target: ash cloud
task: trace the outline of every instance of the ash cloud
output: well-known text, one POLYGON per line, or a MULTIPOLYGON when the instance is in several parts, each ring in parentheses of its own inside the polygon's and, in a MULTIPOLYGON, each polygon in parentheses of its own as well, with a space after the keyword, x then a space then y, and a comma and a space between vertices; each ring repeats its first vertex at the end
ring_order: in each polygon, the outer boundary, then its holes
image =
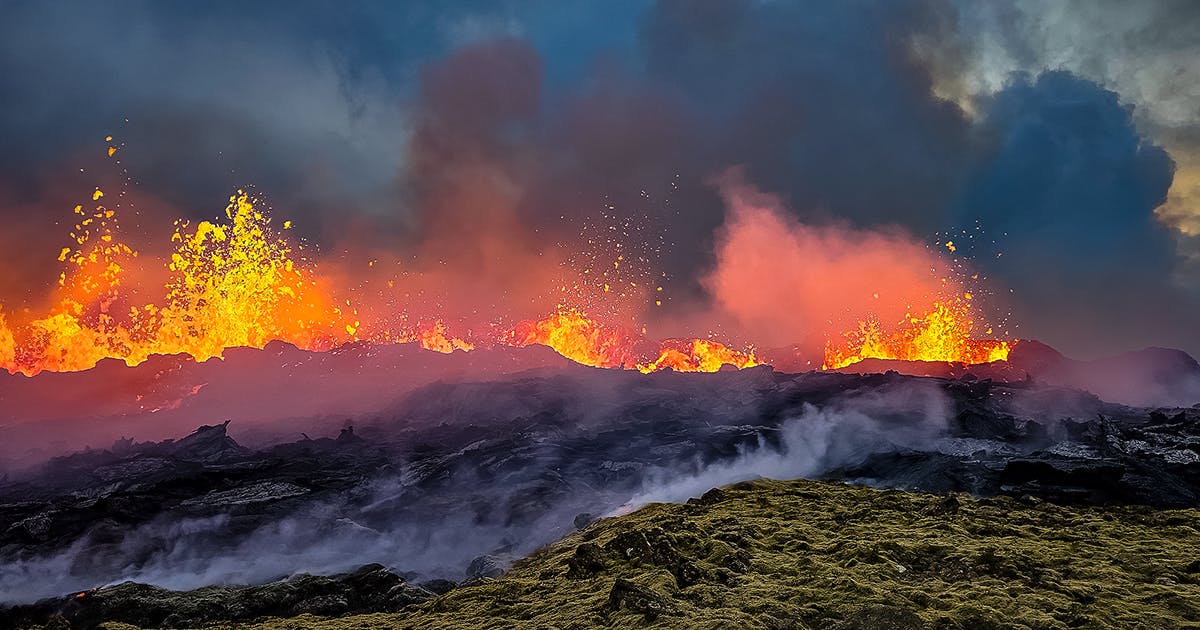
MULTIPOLYGON (((1195 3, 1161 0, 1132 4, 1112 1, 1043 3, 1013 0, 983 5, 960 3, 959 30, 976 43, 965 54, 974 84, 971 106, 990 119, 1008 119, 1010 144, 1028 148, 1038 135, 1047 155, 1054 154, 1060 181, 1036 184, 1018 174, 1022 187, 1012 186, 1001 197, 1024 196, 1024 203, 1038 207, 1055 197, 1058 209, 1035 211, 1058 231, 1072 224, 1077 229, 1056 248, 1042 248, 1048 262, 1092 261, 1069 278, 1029 282, 1041 265, 1034 255, 1024 271, 1005 264, 1007 275, 1023 275, 1017 287, 1029 287, 1023 310, 1032 311, 1044 300, 1045 284, 1053 282, 1073 295, 1059 301, 1066 309, 1056 322, 1042 313, 1030 313, 1030 325, 1080 355, 1098 349, 1095 312, 1102 309, 1122 333, 1107 344, 1109 352, 1152 343, 1147 337, 1179 339, 1174 343, 1195 353, 1196 341, 1187 324, 1200 307, 1198 198, 1200 115, 1194 104, 1200 95, 1200 75, 1192 61, 1200 50, 1197 26, 1200 14, 1195 3), (997 117, 995 109, 1000 100, 1010 114, 997 117), (1168 152, 1173 169, 1163 165, 1160 150, 1168 152), (1074 336, 1064 329, 1078 323, 1074 336), (1144 334, 1148 323, 1159 332, 1144 334)), ((1041 156, 1028 152, 1023 157, 1035 164, 1041 156)), ((1039 246, 1041 239, 1029 238, 1030 245, 1039 246)))
POLYGON ((99 138, 110 132, 127 143, 118 155, 144 197, 142 214, 212 216, 232 189, 251 182, 325 252, 328 267, 352 280, 361 258, 387 259, 431 275, 413 294, 461 285, 464 298, 424 299, 468 310, 510 310, 545 297, 561 257, 552 245, 578 238, 578 224, 602 209, 653 224, 668 236, 661 262, 671 298, 640 315, 652 326, 680 321, 714 300, 705 281, 717 260, 726 207, 711 178, 740 165, 749 184, 775 195, 800 220, 887 235, 897 226, 920 237, 978 220, 999 239, 1004 258, 975 261, 1010 289, 1021 333, 1085 357, 1158 344, 1200 353, 1200 337, 1189 324, 1200 312, 1189 264, 1198 249, 1185 231, 1193 196, 1172 184, 1178 156, 1191 155, 1190 80, 1172 83, 1171 71, 1195 49, 1185 27, 1195 15, 1189 6, 1160 2, 1139 13, 1108 3, 996 3, 986 7, 936 0, 815 4, 661 1, 590 7, 543 3, 283 4, 189 6, 133 3, 115 6, 7 4, 0 39, 0 118, 14 149, 0 156, 5 232, 3 295, 34 293, 38 243, 52 257, 59 246, 52 219, 72 207, 61 190, 77 186, 83 195, 101 178, 99 138), (1120 34, 1119 63, 1105 64, 1113 37, 1120 34), (1080 35, 1052 41, 1050 31, 1080 35))

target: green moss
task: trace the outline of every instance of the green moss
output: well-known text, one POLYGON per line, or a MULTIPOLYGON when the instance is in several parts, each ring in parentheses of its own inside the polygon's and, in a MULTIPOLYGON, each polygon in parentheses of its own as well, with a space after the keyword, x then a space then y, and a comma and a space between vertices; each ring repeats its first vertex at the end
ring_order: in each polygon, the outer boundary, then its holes
POLYGON ((1154 510, 1142 507, 1065 507, 1044 502, 927 495, 815 482, 763 480, 736 484, 686 505, 654 504, 622 517, 603 519, 517 563, 506 576, 456 590, 401 613, 322 619, 307 617, 228 627, 285 628, 535 628, 640 627, 739 628, 912 627, 917 622, 931 628, 1200 628, 1200 510, 1154 510))

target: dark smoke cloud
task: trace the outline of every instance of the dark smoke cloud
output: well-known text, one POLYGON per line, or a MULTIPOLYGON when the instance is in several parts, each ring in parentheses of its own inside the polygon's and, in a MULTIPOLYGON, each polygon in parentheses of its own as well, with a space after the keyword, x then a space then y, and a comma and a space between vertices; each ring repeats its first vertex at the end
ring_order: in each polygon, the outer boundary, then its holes
MULTIPOLYGON (((1156 0, 1134 3, 1111 0, 1048 2, 1010 0, 992 3, 961 3, 960 30, 977 43, 967 54, 978 101, 988 101, 1017 72, 1034 76, 1049 71, 1070 72, 1081 80, 1072 90, 1103 128, 1087 130, 1076 124, 1073 134, 1090 148, 1102 148, 1098 139, 1107 135, 1106 146, 1126 143, 1116 154, 1129 156, 1130 135, 1167 150, 1176 167, 1165 201, 1157 195, 1163 173, 1161 162, 1151 168, 1147 154, 1121 165, 1095 154, 1087 166, 1097 169, 1091 187, 1114 195, 1100 203, 1080 187, 1069 208, 1097 205, 1073 241, 1088 243, 1093 238, 1083 227, 1095 224, 1094 233, 1106 239, 1123 227, 1130 229, 1130 237, 1101 256, 1087 256, 1097 267, 1064 284, 1077 308, 1076 316, 1062 318, 1056 327, 1062 331, 1072 319, 1081 329, 1066 343, 1079 349, 1096 348, 1096 330, 1085 330, 1102 322, 1122 333, 1110 339, 1109 349, 1156 343, 1181 345, 1195 352, 1197 338, 1190 325, 1200 305, 1200 108, 1200 68, 1193 61, 1200 52, 1200 5, 1184 0, 1156 0), (1132 184, 1125 188, 1108 183, 1103 177, 1132 184), (1093 289, 1091 296, 1079 296, 1081 286, 1093 289), (1107 318, 1095 318, 1096 310, 1114 313, 1107 318), (1114 99, 1133 112, 1119 113, 1114 99), (1139 165, 1154 172, 1130 172, 1139 165), (1104 89, 1117 93, 1101 98, 1104 89), (1094 83, 1089 97, 1085 83, 1094 83)), ((1071 110, 1064 79, 1039 88, 1047 106, 1052 88, 1059 93, 1057 109, 1063 117, 1071 110)), ((1065 176, 1057 194, 1082 183, 1078 172, 1065 176)), ((1057 154, 1076 169, 1085 165, 1083 159, 1069 157, 1059 150, 1057 154)), ((1027 311, 1036 306, 1037 300, 1026 298, 1027 311)), ((1024 275, 1037 273, 1032 263, 1024 275)))
POLYGON ((960 108, 932 95, 930 73, 909 47, 915 38, 946 38, 943 7, 928 2, 830 3, 814 7, 790 3, 662 2, 648 18, 644 39, 649 77, 680 92, 699 113, 713 166, 745 164, 748 176, 762 188, 782 194, 805 213, 823 212, 867 223, 902 222, 921 228, 940 228, 939 210, 954 192, 963 172, 969 126, 960 108))
MULTIPOLYGON (((1004 257, 976 261, 1010 287, 1022 334, 1043 339, 1072 353, 1093 354, 1156 343, 1200 352, 1200 334, 1185 326, 1200 310, 1180 271, 1180 258, 1200 250, 1155 215, 1172 186, 1172 155, 1188 149, 1188 85, 1171 84, 1169 69, 1195 44, 1172 18, 1193 19, 1190 7, 1156 3, 1147 15, 1110 4, 1064 4, 1053 10, 1020 1, 981 6, 934 0, 829 3, 639 2, 583 6, 544 2, 462 3, 265 3, 73 5, 9 2, 0 29, 0 114, 9 148, 0 158, 5 220, 20 234, 39 233, 26 225, 70 208, 59 201, 64 174, 89 180, 102 164, 100 138, 111 132, 128 145, 118 154, 146 197, 171 212, 210 217, 233 188, 251 182, 327 251, 375 248, 400 257, 464 257, 459 276, 502 284, 601 209, 646 219, 668 235, 661 265, 674 278, 667 319, 709 298, 701 281, 713 267, 714 234, 726 213, 712 177, 733 166, 805 221, 836 220, 867 229, 898 225, 920 236, 977 220, 1000 239, 1004 257), (1050 26, 1076 36, 1067 52, 1043 35, 1050 26), (480 274, 504 243, 516 244, 496 273, 480 274), (1154 59, 1151 73, 1135 75, 1130 59, 1154 59), (1115 64, 1105 34, 1136 33, 1121 39, 1115 64), (457 245, 444 236, 456 229, 474 234, 457 245)), ((30 240, 21 238, 21 249, 1 254, 8 268, 30 267, 30 240)), ((1173 209, 1189 203, 1172 190, 1173 209)))
POLYGON ((1118 351, 1130 345, 1150 345, 1169 336, 1173 343, 1194 344, 1193 318, 1197 305, 1171 285, 1171 269, 1175 262, 1174 245, 1168 228, 1155 220, 1154 210, 1166 200, 1175 165, 1165 151, 1140 135, 1132 122, 1130 108, 1120 102, 1117 94, 1069 73, 1060 71, 1033 77, 1017 76, 983 106, 978 131, 992 148, 972 178, 961 206, 962 221, 980 220, 992 230, 1002 232, 1002 255, 988 265, 1018 290, 1017 317, 1028 332, 1049 336, 1069 352, 1118 351))

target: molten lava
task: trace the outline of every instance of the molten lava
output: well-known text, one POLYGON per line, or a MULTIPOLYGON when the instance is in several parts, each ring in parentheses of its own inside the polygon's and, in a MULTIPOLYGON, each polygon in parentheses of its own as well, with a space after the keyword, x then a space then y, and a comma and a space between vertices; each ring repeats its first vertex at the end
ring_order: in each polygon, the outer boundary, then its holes
POLYGON ((720 343, 704 339, 674 339, 661 342, 659 356, 651 363, 640 363, 636 366, 639 371, 647 373, 669 368, 676 371, 689 372, 715 372, 727 364, 739 368, 753 367, 761 363, 752 352, 743 352, 731 349, 720 343))
POLYGON ((975 364, 1008 359, 1010 343, 1006 341, 972 339, 975 323, 967 300, 953 303, 936 302, 931 310, 922 316, 908 316, 900 326, 887 332, 876 319, 860 322, 858 331, 846 334, 846 341, 842 346, 827 345, 822 369, 835 369, 845 367, 869 358, 915 361, 948 362, 975 364))
POLYGON ((475 344, 458 337, 451 337, 448 333, 448 328, 444 322, 439 320, 430 326, 418 328, 408 335, 402 336, 399 342, 417 342, 423 349, 449 354, 456 350, 469 351, 475 349, 475 344))
MULTIPOLYGON (((167 265, 170 274, 162 300, 133 305, 123 287, 126 268, 139 254, 118 239, 116 212, 101 205, 90 215, 77 205, 75 212, 82 217, 72 234, 75 247, 64 248, 59 259, 68 265, 60 277, 54 303, 47 314, 12 332, 0 319, 0 365, 11 372, 72 371, 90 368, 103 358, 118 358, 133 366, 154 354, 185 353, 200 361, 221 355, 223 349, 240 346, 261 347, 273 340, 283 340, 307 349, 326 349, 353 339, 352 325, 311 272, 293 261, 291 246, 270 227, 270 221, 241 190, 225 209, 226 223, 201 222, 193 229, 179 221, 171 240, 178 244, 167 265)), ((97 189, 94 200, 104 197, 97 189)))
MULTIPOLYGON (((168 265, 172 275, 168 283, 166 304, 161 308, 146 306, 147 330, 153 332, 151 353, 186 353, 200 359, 218 356, 226 348, 239 346, 260 347, 273 340, 284 340, 307 349, 326 349, 353 337, 355 322, 344 314, 310 270, 295 264, 289 243, 271 229, 270 222, 254 205, 245 193, 239 192, 226 209, 227 224, 200 222, 192 232, 182 222, 171 239, 179 244, 168 265)), ((139 353, 130 357, 135 361, 143 360, 146 355, 139 353)))
POLYGON ((8 327, 4 313, 0 310, 0 367, 12 370, 11 366, 15 366, 15 353, 16 349, 15 342, 12 332, 8 327))
POLYGON ((502 343, 519 347, 535 344, 546 345, 564 356, 582 364, 598 367, 636 369, 644 373, 668 369, 689 372, 715 372, 727 363, 739 368, 752 367, 760 363, 753 353, 734 350, 720 343, 704 339, 670 339, 656 343, 622 327, 602 325, 575 309, 560 307, 556 313, 539 320, 529 320, 522 322, 506 335, 502 343))
MULTIPOLYGON (((14 312, 0 309, 0 368, 33 376, 42 371, 86 370, 104 358, 117 358, 132 366, 155 354, 186 354, 199 361, 221 356, 226 348, 261 347, 277 339, 307 350, 326 350, 357 339, 380 343, 414 343, 434 352, 470 351, 476 347, 545 345, 577 363, 596 367, 634 369, 645 373, 668 369, 691 372, 713 372, 728 364, 742 369, 765 362, 752 350, 738 350, 708 338, 652 340, 628 327, 612 324, 616 317, 593 318, 579 308, 563 304, 546 317, 521 321, 512 327, 492 326, 485 334, 452 335, 448 324, 438 317, 410 326, 403 308, 360 318, 362 303, 338 291, 285 235, 292 223, 277 227, 244 191, 232 196, 221 221, 176 222, 169 260, 148 262, 167 280, 156 286, 140 286, 131 270, 137 267, 138 251, 121 241, 116 212, 100 203, 91 212, 78 205, 71 246, 62 249, 58 260, 65 265, 45 315, 14 321, 14 312)), ((902 323, 888 326, 869 316, 839 343, 827 343, 822 367, 834 370, 868 358, 979 363, 1007 359, 1010 343, 975 339, 977 315, 968 293, 965 300, 935 301, 921 315, 908 315, 902 323)), ((96 189, 92 201, 101 202, 105 193, 96 189)))
POLYGON ((607 327, 590 319, 575 309, 560 307, 556 313, 539 320, 529 320, 519 323, 503 340, 505 344, 520 347, 536 344, 548 346, 560 354, 579 363, 596 367, 632 367, 638 363, 638 353, 636 347, 642 338, 620 327, 607 327))
MULTIPOLYGON (((116 212, 101 205, 91 214, 76 206, 80 219, 72 236, 76 247, 64 248, 59 260, 68 266, 61 276, 54 305, 46 315, 12 329, 0 310, 0 368, 33 376, 42 371, 74 371, 88 369, 104 358, 117 358, 132 366, 155 354, 186 354, 199 361, 221 356, 225 348, 262 347, 276 339, 310 350, 326 350, 360 338, 382 343, 418 343, 422 348, 444 353, 473 350, 477 344, 521 346, 542 344, 577 362, 595 367, 620 367, 647 372, 670 368, 681 371, 715 371, 725 364, 748 368, 759 363, 755 356, 706 339, 653 341, 622 327, 603 324, 565 306, 544 319, 523 321, 509 330, 473 340, 451 335, 442 319, 396 332, 370 329, 357 319, 358 311, 349 300, 339 300, 311 262, 293 257, 294 248, 282 235, 291 222, 278 231, 248 195, 241 191, 230 199, 223 222, 202 221, 194 226, 179 220, 171 239, 176 249, 164 264, 169 274, 160 301, 134 304, 123 287, 126 265, 138 257, 138 252, 118 240, 116 212)), ((104 195, 97 189, 94 200, 104 195)))

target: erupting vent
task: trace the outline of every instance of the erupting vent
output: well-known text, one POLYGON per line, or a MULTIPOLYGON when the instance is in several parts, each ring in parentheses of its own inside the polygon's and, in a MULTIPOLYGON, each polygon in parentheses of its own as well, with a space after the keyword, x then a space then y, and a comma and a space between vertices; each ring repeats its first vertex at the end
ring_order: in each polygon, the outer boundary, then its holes
MULTIPOLYGON (((172 239, 177 246, 166 265, 170 273, 161 303, 132 304, 123 289, 126 268, 139 253, 119 240, 115 212, 100 204, 92 214, 77 206, 74 212, 83 218, 75 225, 75 248, 64 248, 59 259, 68 266, 59 279, 56 298, 48 313, 13 332, 0 319, 0 364, 11 372, 71 371, 87 369, 103 358, 118 358, 133 366, 153 354, 187 354, 200 361, 219 355, 226 348, 242 346, 261 347, 273 340, 283 340, 308 349, 327 349, 353 338, 353 322, 335 304, 311 272, 293 260, 292 249, 245 193, 239 191, 225 210, 226 222, 177 223, 172 239)), ((104 194, 98 189, 93 198, 100 200, 104 194)))
MULTIPOLYGON (((547 316, 452 333, 453 319, 438 318, 409 324, 403 307, 390 307, 399 317, 363 317, 364 305, 318 272, 316 263, 302 255, 303 246, 285 237, 292 222, 277 226, 245 191, 231 197, 222 221, 176 221, 168 260, 139 262, 157 271, 131 273, 140 253, 120 238, 117 213, 103 203, 104 193, 97 188, 92 212, 76 205, 72 246, 63 248, 58 259, 65 265, 46 310, 18 321, 0 310, 0 368, 31 375, 44 371, 76 371, 93 367, 100 359, 115 358, 134 366, 154 354, 186 354, 201 362, 234 347, 261 347, 277 339, 308 350, 327 350, 349 342, 412 343, 436 352, 470 351, 477 347, 544 345, 581 364, 610 368, 712 372, 727 364, 743 369, 772 361, 753 348, 736 349, 709 338, 650 339, 641 331, 602 317, 565 299, 547 316)), ((934 298, 893 326, 869 315, 855 330, 826 342, 822 368, 835 370, 869 358, 943 362, 980 363, 1007 359, 1010 342, 973 338, 979 316, 969 292, 950 300, 934 298)), ((602 295, 612 296, 610 284, 618 279, 604 275, 602 295)), ((620 255, 612 269, 623 271, 620 255)), ((639 283, 622 279, 630 288, 639 283)), ((661 298, 661 285, 652 295, 661 298)))
POLYGON ((897 331, 885 332, 876 319, 860 322, 858 331, 846 334, 846 341, 843 346, 827 345, 822 369, 835 369, 845 367, 869 358, 911 361, 951 362, 973 364, 1007 360, 1011 344, 1006 341, 971 339, 971 332, 975 326, 969 305, 960 301, 952 304, 937 302, 931 311, 920 317, 909 315, 897 331))

